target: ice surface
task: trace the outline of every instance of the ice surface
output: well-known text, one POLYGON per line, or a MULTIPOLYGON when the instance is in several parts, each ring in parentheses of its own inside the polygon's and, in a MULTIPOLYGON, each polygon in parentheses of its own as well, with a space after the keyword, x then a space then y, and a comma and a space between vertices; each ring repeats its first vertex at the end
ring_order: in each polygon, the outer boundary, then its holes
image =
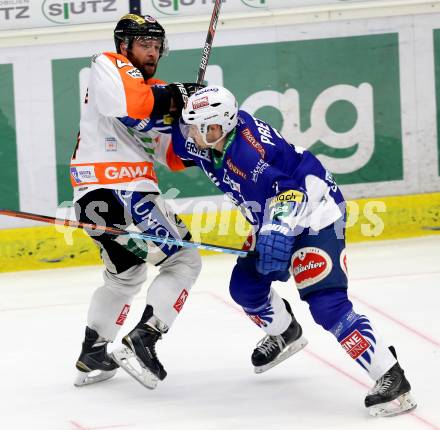
MULTIPOLYGON (((289 300, 310 344, 301 352, 264 374, 254 375, 250 360, 251 351, 263 334, 232 301, 228 293, 228 279, 235 260, 229 256, 205 257, 202 273, 173 328, 158 345, 158 353, 168 372, 168 378, 151 392, 121 371, 111 380, 92 386, 77 388, 73 386, 75 371, 74 364, 80 350, 89 299, 95 287, 101 283, 101 267, 94 267, 0 274, 0 322, 2 337, 0 374, 1 378, 0 429, 15 430, 77 430, 146 429, 150 430, 285 429, 370 429, 440 429, 440 406, 438 390, 440 378, 440 235, 418 239, 350 245, 348 251, 351 298, 358 313, 366 313, 388 342, 395 345, 419 406, 413 413, 393 418, 371 418, 363 405, 363 399, 372 382, 342 350, 333 337, 314 323, 305 304, 300 301, 292 281, 276 286, 281 295, 289 300)), ((125 334, 137 321, 143 310, 146 287, 136 299, 121 334, 125 334)), ((154 268, 150 270, 150 280, 155 272, 154 268)))

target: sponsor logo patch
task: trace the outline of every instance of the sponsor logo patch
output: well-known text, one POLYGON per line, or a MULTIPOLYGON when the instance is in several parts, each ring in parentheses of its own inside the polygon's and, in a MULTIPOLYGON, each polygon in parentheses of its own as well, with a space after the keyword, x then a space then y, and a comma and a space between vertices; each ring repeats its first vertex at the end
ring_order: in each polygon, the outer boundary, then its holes
POLYGON ((129 180, 139 178, 149 177, 153 176, 152 166, 145 164, 146 165, 129 166, 109 166, 105 169, 104 174, 106 178, 111 180, 118 179, 125 179, 129 180))
POLYGON ((313 247, 306 247, 300 249, 294 253, 292 266, 293 274, 298 290, 315 284, 326 278, 331 271, 333 266, 331 258, 326 252, 319 248, 313 247))
POLYGON ((214 92, 218 92, 218 88, 214 87, 210 88, 209 87, 200 90, 195 93, 195 96, 198 96, 207 93, 214 92))
POLYGON ((198 149, 194 142, 188 140, 188 141, 185 142, 185 148, 189 154, 196 156, 205 160, 210 161, 209 153, 208 149, 198 149))
POLYGON ((110 152, 111 152, 117 151, 117 139, 113 137, 109 137, 105 138, 105 151, 110 152))
POLYGON ((285 235, 287 235, 289 232, 289 228, 286 226, 285 226, 278 224, 266 224, 261 227, 260 232, 262 234, 266 232, 275 231, 279 232, 285 235))
POLYGON ((142 74, 137 68, 133 68, 133 69, 127 71, 126 73, 133 78, 138 78, 143 79, 143 75, 142 74))
POLYGON ((157 183, 157 178, 154 169, 153 163, 149 162, 135 162, 131 163, 119 162, 105 162, 103 163, 96 163, 93 165, 73 164, 70 169, 72 186, 74 186, 98 183, 106 184, 115 183, 128 182, 138 180, 151 180, 157 183))
POLYGON ((265 150, 261 144, 262 143, 259 143, 251 132, 249 128, 246 128, 241 131, 241 133, 245 141, 260 154, 261 158, 265 159, 265 150))
POLYGON ((304 198, 304 193, 301 192, 297 190, 288 190, 283 192, 274 198, 272 200, 269 207, 271 207, 280 202, 296 202, 300 203, 303 202, 304 198))
POLYGON ((121 312, 116 321, 116 325, 118 325, 122 326, 124 323, 128 315, 130 309, 130 305, 126 304, 125 304, 121 312))
POLYGON ((259 160, 256 166, 252 171, 251 173, 253 182, 256 183, 258 182, 258 178, 261 173, 263 173, 266 168, 270 165, 262 160, 259 160))
POLYGON ((227 158, 227 159, 226 163, 229 169, 235 174, 243 178, 243 179, 247 179, 247 177, 245 173, 232 162, 231 158, 227 158))
MULTIPOLYGON (((116 0, 106 0, 84 1, 80 2, 76 1, 45 0, 44 0, 40 2, 43 15, 47 20, 57 24, 77 24, 89 21, 96 21, 96 17, 100 17, 104 14, 107 14, 107 20, 111 20, 114 15, 121 8, 116 4, 116 0)), ((4 1, 0 1, 0 7, 2 3, 9 4, 19 3, 19 0, 8 0, 4 1)), ((102 18, 98 20, 102 22, 102 18)), ((115 16, 120 16, 119 14, 115 16)))
POLYGON ((179 313, 183 307, 184 304, 189 294, 187 290, 185 289, 183 289, 176 302, 174 303, 173 308, 179 313))
POLYGON ((144 17, 145 21, 151 23, 155 23, 157 22, 155 18, 150 15, 145 15, 144 17))
POLYGON ((70 172, 71 170, 71 175, 74 180, 77 184, 87 183, 98 182, 98 180, 95 174, 95 169, 93 165, 89 165, 91 166, 83 166, 71 167, 70 172))
POLYGON ((195 111, 196 110, 204 107, 209 106, 208 96, 205 96, 194 100, 193 99, 192 106, 195 111))
POLYGON ((358 330, 354 330, 350 335, 345 338, 340 342, 342 346, 350 356, 351 358, 356 359, 360 356, 370 347, 370 343, 362 335, 358 330))

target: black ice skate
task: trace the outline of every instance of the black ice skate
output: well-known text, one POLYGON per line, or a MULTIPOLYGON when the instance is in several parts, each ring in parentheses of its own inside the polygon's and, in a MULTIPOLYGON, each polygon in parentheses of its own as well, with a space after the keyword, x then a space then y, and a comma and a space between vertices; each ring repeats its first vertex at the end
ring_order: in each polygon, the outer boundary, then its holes
POLYGON ((307 339, 302 336, 302 328, 295 318, 288 302, 283 299, 287 310, 292 315, 292 321, 287 329, 281 334, 276 336, 270 335, 265 336, 257 345, 251 357, 252 365, 253 363, 255 373, 261 373, 268 370, 304 348, 308 343, 307 339))
POLYGON ((78 374, 74 384, 76 386, 83 386, 106 380, 114 376, 117 370, 118 366, 107 353, 106 347, 108 342, 99 339, 98 333, 94 330, 86 326, 85 335, 85 339, 82 345, 81 353, 76 363, 76 367, 78 370, 78 374))
MULTIPOLYGON (((415 409, 417 405, 415 401, 410 394, 411 387, 402 370, 398 362, 378 380, 373 388, 368 394, 365 399, 365 406, 369 409, 369 413, 374 416, 389 416, 398 415, 415 409)), ((394 347, 388 347, 397 360, 397 356, 394 347)))
POLYGON ((167 373, 157 357, 155 349, 155 345, 162 335, 158 329, 150 325, 149 321, 153 316, 153 308, 148 304, 141 319, 141 320, 133 330, 122 339, 123 347, 113 351, 112 355, 114 360, 128 373, 146 387, 150 389, 156 388, 158 381, 165 379, 167 373))

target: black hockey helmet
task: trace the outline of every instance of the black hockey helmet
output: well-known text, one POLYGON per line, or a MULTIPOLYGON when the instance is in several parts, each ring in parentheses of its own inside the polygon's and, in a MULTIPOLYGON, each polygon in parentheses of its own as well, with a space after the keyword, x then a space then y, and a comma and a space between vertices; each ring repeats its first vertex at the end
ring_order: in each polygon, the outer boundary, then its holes
POLYGON ((168 51, 168 46, 164 28, 159 24, 155 18, 149 15, 142 16, 135 14, 125 14, 118 22, 114 31, 114 39, 117 52, 120 53, 120 42, 122 41, 127 44, 128 49, 130 49, 134 39, 140 38, 151 39, 158 39, 162 41, 160 55, 167 55, 168 51))

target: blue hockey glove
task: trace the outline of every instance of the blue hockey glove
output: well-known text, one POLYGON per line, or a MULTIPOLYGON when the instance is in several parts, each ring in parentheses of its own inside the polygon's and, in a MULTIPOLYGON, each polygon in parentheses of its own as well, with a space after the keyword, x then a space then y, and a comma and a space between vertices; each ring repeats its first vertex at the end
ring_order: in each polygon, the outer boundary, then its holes
POLYGON ((293 228, 304 207, 305 194, 297 190, 289 190, 272 199, 274 200, 270 204, 271 212, 268 220, 262 226, 259 233, 256 245, 256 250, 258 253, 258 258, 256 264, 257 271, 263 275, 267 276, 272 280, 278 280, 285 281, 290 277, 289 270, 289 266, 295 240, 293 233, 293 228))
POLYGON ((259 235, 257 240, 256 249, 258 253, 258 258, 256 264, 257 271, 264 275, 270 275, 271 280, 287 280, 289 277, 289 265, 295 239, 288 227, 276 221, 273 221, 269 224, 263 225, 262 230, 259 235))

